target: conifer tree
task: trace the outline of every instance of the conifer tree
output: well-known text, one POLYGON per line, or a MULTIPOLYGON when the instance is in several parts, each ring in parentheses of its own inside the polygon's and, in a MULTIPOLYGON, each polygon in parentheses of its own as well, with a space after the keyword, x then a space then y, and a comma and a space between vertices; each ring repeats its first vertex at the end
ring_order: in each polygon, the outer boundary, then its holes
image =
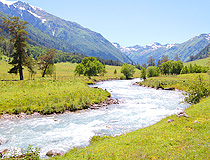
POLYGON ((3 23, 2 27, 10 33, 11 37, 10 43, 11 42, 13 42, 15 51, 11 56, 13 58, 11 62, 8 63, 14 66, 9 71, 9 73, 13 73, 17 74, 19 71, 20 80, 22 80, 24 79, 23 74, 23 66, 26 66, 27 64, 27 57, 26 50, 28 47, 27 41, 25 40, 28 40, 28 36, 27 38, 28 33, 24 30, 28 27, 25 26, 29 23, 28 22, 20 20, 19 17, 18 17, 14 16, 16 17, 12 17, 9 19, 5 19, 7 18, 3 17, 3 23))

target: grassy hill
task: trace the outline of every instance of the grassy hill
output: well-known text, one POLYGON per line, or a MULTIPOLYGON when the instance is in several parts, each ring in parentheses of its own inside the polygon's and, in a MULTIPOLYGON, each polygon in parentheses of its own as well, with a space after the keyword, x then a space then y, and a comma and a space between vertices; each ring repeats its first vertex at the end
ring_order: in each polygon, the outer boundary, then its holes
POLYGON ((203 59, 201 59, 197 60, 185 63, 184 64, 184 65, 189 66, 190 64, 194 65, 195 64, 202 66, 209 66, 210 64, 210 57, 203 59))

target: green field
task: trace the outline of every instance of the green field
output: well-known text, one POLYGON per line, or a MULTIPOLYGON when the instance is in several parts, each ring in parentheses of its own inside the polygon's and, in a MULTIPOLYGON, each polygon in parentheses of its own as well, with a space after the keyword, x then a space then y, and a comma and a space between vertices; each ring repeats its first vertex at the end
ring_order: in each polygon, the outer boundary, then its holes
MULTIPOLYGON (((175 115, 170 116, 151 126, 144 128, 138 130, 130 133, 115 137, 98 137, 96 136, 91 139, 91 145, 87 147, 83 148, 76 148, 70 151, 64 155, 60 157, 56 157, 52 159, 56 159, 98 159, 120 159, 124 160, 131 159, 152 159, 150 160, 159 159, 201 159, 210 159, 209 151, 210 125, 210 98, 202 99, 200 103, 191 106, 184 111, 189 115, 189 118, 182 117, 178 117, 175 115), (173 119, 174 121, 170 123, 166 123, 168 119, 173 119)), ((157 81, 167 82, 167 87, 177 87, 187 91, 189 83, 198 74, 185 74, 187 75, 169 76, 164 76, 153 78, 147 80, 152 83, 157 81)), ((208 74, 201 74, 204 78, 206 83, 208 81, 208 74)))
POLYGON ((194 65, 195 64, 202 66, 206 66, 210 65, 209 63, 210 61, 210 57, 207 58, 198 60, 186 63, 184 64, 187 66, 191 65, 190 64, 194 65))
MULTIPOLYGON (((114 137, 100 137, 96 136, 91 139, 91 145, 84 148, 75 148, 64 155, 52 158, 53 159, 127 159, 181 159, 210 159, 209 151, 210 125, 210 97, 202 99, 200 103, 191 106, 185 111, 189 116, 189 118, 182 117, 178 117, 175 115, 170 116, 151 126, 129 133, 114 137), (170 123, 166 123, 168 119, 173 119, 174 121, 170 123)), ((0 61, 0 80, 12 80, 17 79, 17 81, 0 81, 0 111, 7 111, 7 113, 17 113, 21 111, 29 112, 38 111, 44 114, 51 112, 62 112, 64 108, 70 110, 74 110, 76 106, 78 109, 82 109, 86 103, 96 103, 105 99, 109 96, 109 93, 100 89, 89 88, 86 84, 89 81, 93 81, 106 80, 115 78, 119 79, 122 75, 120 72, 121 67, 110 66, 106 66, 107 72, 106 76, 96 76, 91 78, 91 80, 83 76, 74 76, 73 71, 76 65, 71 63, 62 63, 56 64, 56 74, 51 77, 41 78, 41 74, 38 72, 34 80, 30 80, 26 69, 24 73, 26 81, 18 81, 18 76, 7 74, 7 70, 11 67, 4 61, 0 61), (117 74, 113 75, 116 68, 117 74)), ((189 89, 189 85, 198 75, 198 74, 185 74, 181 75, 174 75, 155 77, 150 78, 144 82, 144 85, 154 87, 160 83, 164 83, 164 87, 174 87, 186 91, 189 89)), ((205 84, 209 84, 209 76, 206 72, 199 75, 203 76, 205 84)), ((140 72, 138 69, 134 77, 140 77, 140 72)))
POLYGON ((72 160, 81 159, 104 159, 108 160, 119 159, 123 160, 132 159, 149 159, 153 160, 158 159, 175 159, 173 160, 192 159, 201 160, 206 159, 210 159, 209 151, 210 125, 210 115, 209 110, 210 98, 208 98, 196 105, 189 107, 186 111, 190 118, 179 117, 179 118, 174 115, 161 120, 161 121, 154 125, 144 128, 138 130, 130 133, 124 134, 120 136, 114 137, 93 137, 91 141, 91 145, 87 147, 83 148, 76 148, 70 151, 64 155, 60 157, 56 157, 52 159, 72 160), (168 119, 174 119, 174 121, 170 123, 166 123, 168 119), (200 123, 195 123, 196 120, 200 123))
MULTIPOLYGON (((96 136, 91 139, 91 145, 87 147, 83 148, 76 148, 70 151, 64 155, 60 157, 55 157, 51 159, 111 159, 120 159, 124 160, 131 159, 149 159, 153 160, 158 159, 197 159, 201 160, 206 159, 210 159, 209 151, 210 145, 209 146, 210 130, 210 97, 206 98, 203 98, 200 103, 191 106, 184 111, 189 115, 189 118, 182 117, 178 117, 175 115, 170 116, 151 126, 144 128, 138 130, 130 133, 124 134, 120 136, 114 137, 100 137, 96 136), (170 123, 166 123, 168 119, 173 119, 174 121, 170 123)), ((194 74, 172 75, 148 78, 147 80, 141 84, 152 87, 157 87, 161 82, 164 86, 164 88, 173 87, 181 90, 188 91, 189 87, 192 83, 197 81, 197 76, 200 75, 203 79, 204 83, 208 85, 210 76, 206 73, 202 73, 200 74, 194 74)))
MULTIPOLYGON (((48 75, 48 79, 71 79, 73 75, 74 78, 74 70, 77 64, 76 63, 72 63, 66 62, 64 63, 59 63, 55 64, 56 68, 56 73, 51 76, 53 77, 49 77, 48 75)), ((107 73, 103 76, 94 76, 93 75, 92 80, 98 80, 96 81, 103 80, 116 79, 120 79, 121 75, 122 77, 123 75, 121 72, 120 74, 121 66, 108 66, 107 64, 106 69, 107 73), (117 70, 117 74, 115 76, 114 72, 115 68, 117 70)), ((19 80, 19 75, 11 74, 7 73, 8 71, 11 67, 6 61, 6 57, 5 60, 0 60, 0 80, 19 80)), ((28 72, 27 68, 25 69, 24 70, 24 79, 27 80, 31 79, 28 72)), ((37 69, 37 74, 35 75, 35 79, 37 79, 41 78, 42 75, 40 70, 37 69)), ((135 68, 135 72, 134 77, 140 77, 140 70, 136 69, 135 68)), ((79 78, 87 80, 89 80, 88 77, 80 76, 79 78)))
MULTIPOLYGON (((105 100, 110 95, 108 92, 101 89, 97 89, 88 87, 86 83, 91 83, 96 81, 114 79, 119 79, 122 75, 120 72, 121 67, 117 66, 106 66, 107 73, 103 76, 95 76, 90 79, 85 76, 74 76, 74 70, 77 64, 67 63, 60 63, 56 64, 56 73, 51 76, 48 76, 44 78, 41 77, 41 72, 37 69, 37 73, 32 81, 26 68, 24 72, 25 81, 19 81, 19 75, 9 74, 7 72, 11 66, 7 63, 6 58, 0 62, 0 114, 8 113, 11 114, 13 113, 18 114, 21 112, 25 112, 29 114, 34 112, 38 112, 42 114, 62 113, 66 110, 75 111, 73 110, 84 109, 88 105, 101 102, 105 100), (117 70, 117 74, 115 76, 114 72, 115 68, 117 70)), ((136 69, 135 77, 140 77, 140 71, 136 69)))

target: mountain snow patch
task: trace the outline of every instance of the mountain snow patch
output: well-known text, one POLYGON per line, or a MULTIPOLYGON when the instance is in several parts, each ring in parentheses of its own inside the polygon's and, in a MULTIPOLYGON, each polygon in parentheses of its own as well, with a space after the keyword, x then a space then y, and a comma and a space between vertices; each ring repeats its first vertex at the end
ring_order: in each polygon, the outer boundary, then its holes
POLYGON ((44 11, 42 8, 36 7, 29 4, 34 10, 39 10, 44 11))
POLYGON ((29 10, 27 10, 28 12, 37 18, 41 19, 41 16, 38 16, 38 15, 34 13, 29 10))
POLYGON ((12 1, 0 0, 0 2, 2 2, 4 4, 8 5, 8 6, 13 4, 17 2, 18 1, 12 1))

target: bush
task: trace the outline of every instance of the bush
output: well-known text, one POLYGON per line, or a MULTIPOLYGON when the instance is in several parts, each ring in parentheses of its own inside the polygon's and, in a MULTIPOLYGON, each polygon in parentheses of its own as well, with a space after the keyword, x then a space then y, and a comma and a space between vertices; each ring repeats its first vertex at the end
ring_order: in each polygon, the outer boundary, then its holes
POLYGON ((153 66, 149 66, 147 69, 147 77, 154 77, 159 76, 159 72, 160 73, 158 68, 153 66))
POLYGON ((200 99, 206 97, 210 95, 210 89, 204 81, 203 77, 199 75, 195 81, 191 83, 190 87, 188 88, 190 88, 188 94, 186 94, 187 96, 185 98, 185 102, 192 104, 195 104, 200 102, 200 99))
POLYGON ((180 74, 185 74, 189 73, 189 70, 187 66, 184 66, 181 71, 180 74))
POLYGON ((135 67, 130 64, 123 64, 122 68, 121 69, 121 73, 123 73, 126 79, 128 79, 132 77, 135 72, 134 68, 135 70, 135 67))

